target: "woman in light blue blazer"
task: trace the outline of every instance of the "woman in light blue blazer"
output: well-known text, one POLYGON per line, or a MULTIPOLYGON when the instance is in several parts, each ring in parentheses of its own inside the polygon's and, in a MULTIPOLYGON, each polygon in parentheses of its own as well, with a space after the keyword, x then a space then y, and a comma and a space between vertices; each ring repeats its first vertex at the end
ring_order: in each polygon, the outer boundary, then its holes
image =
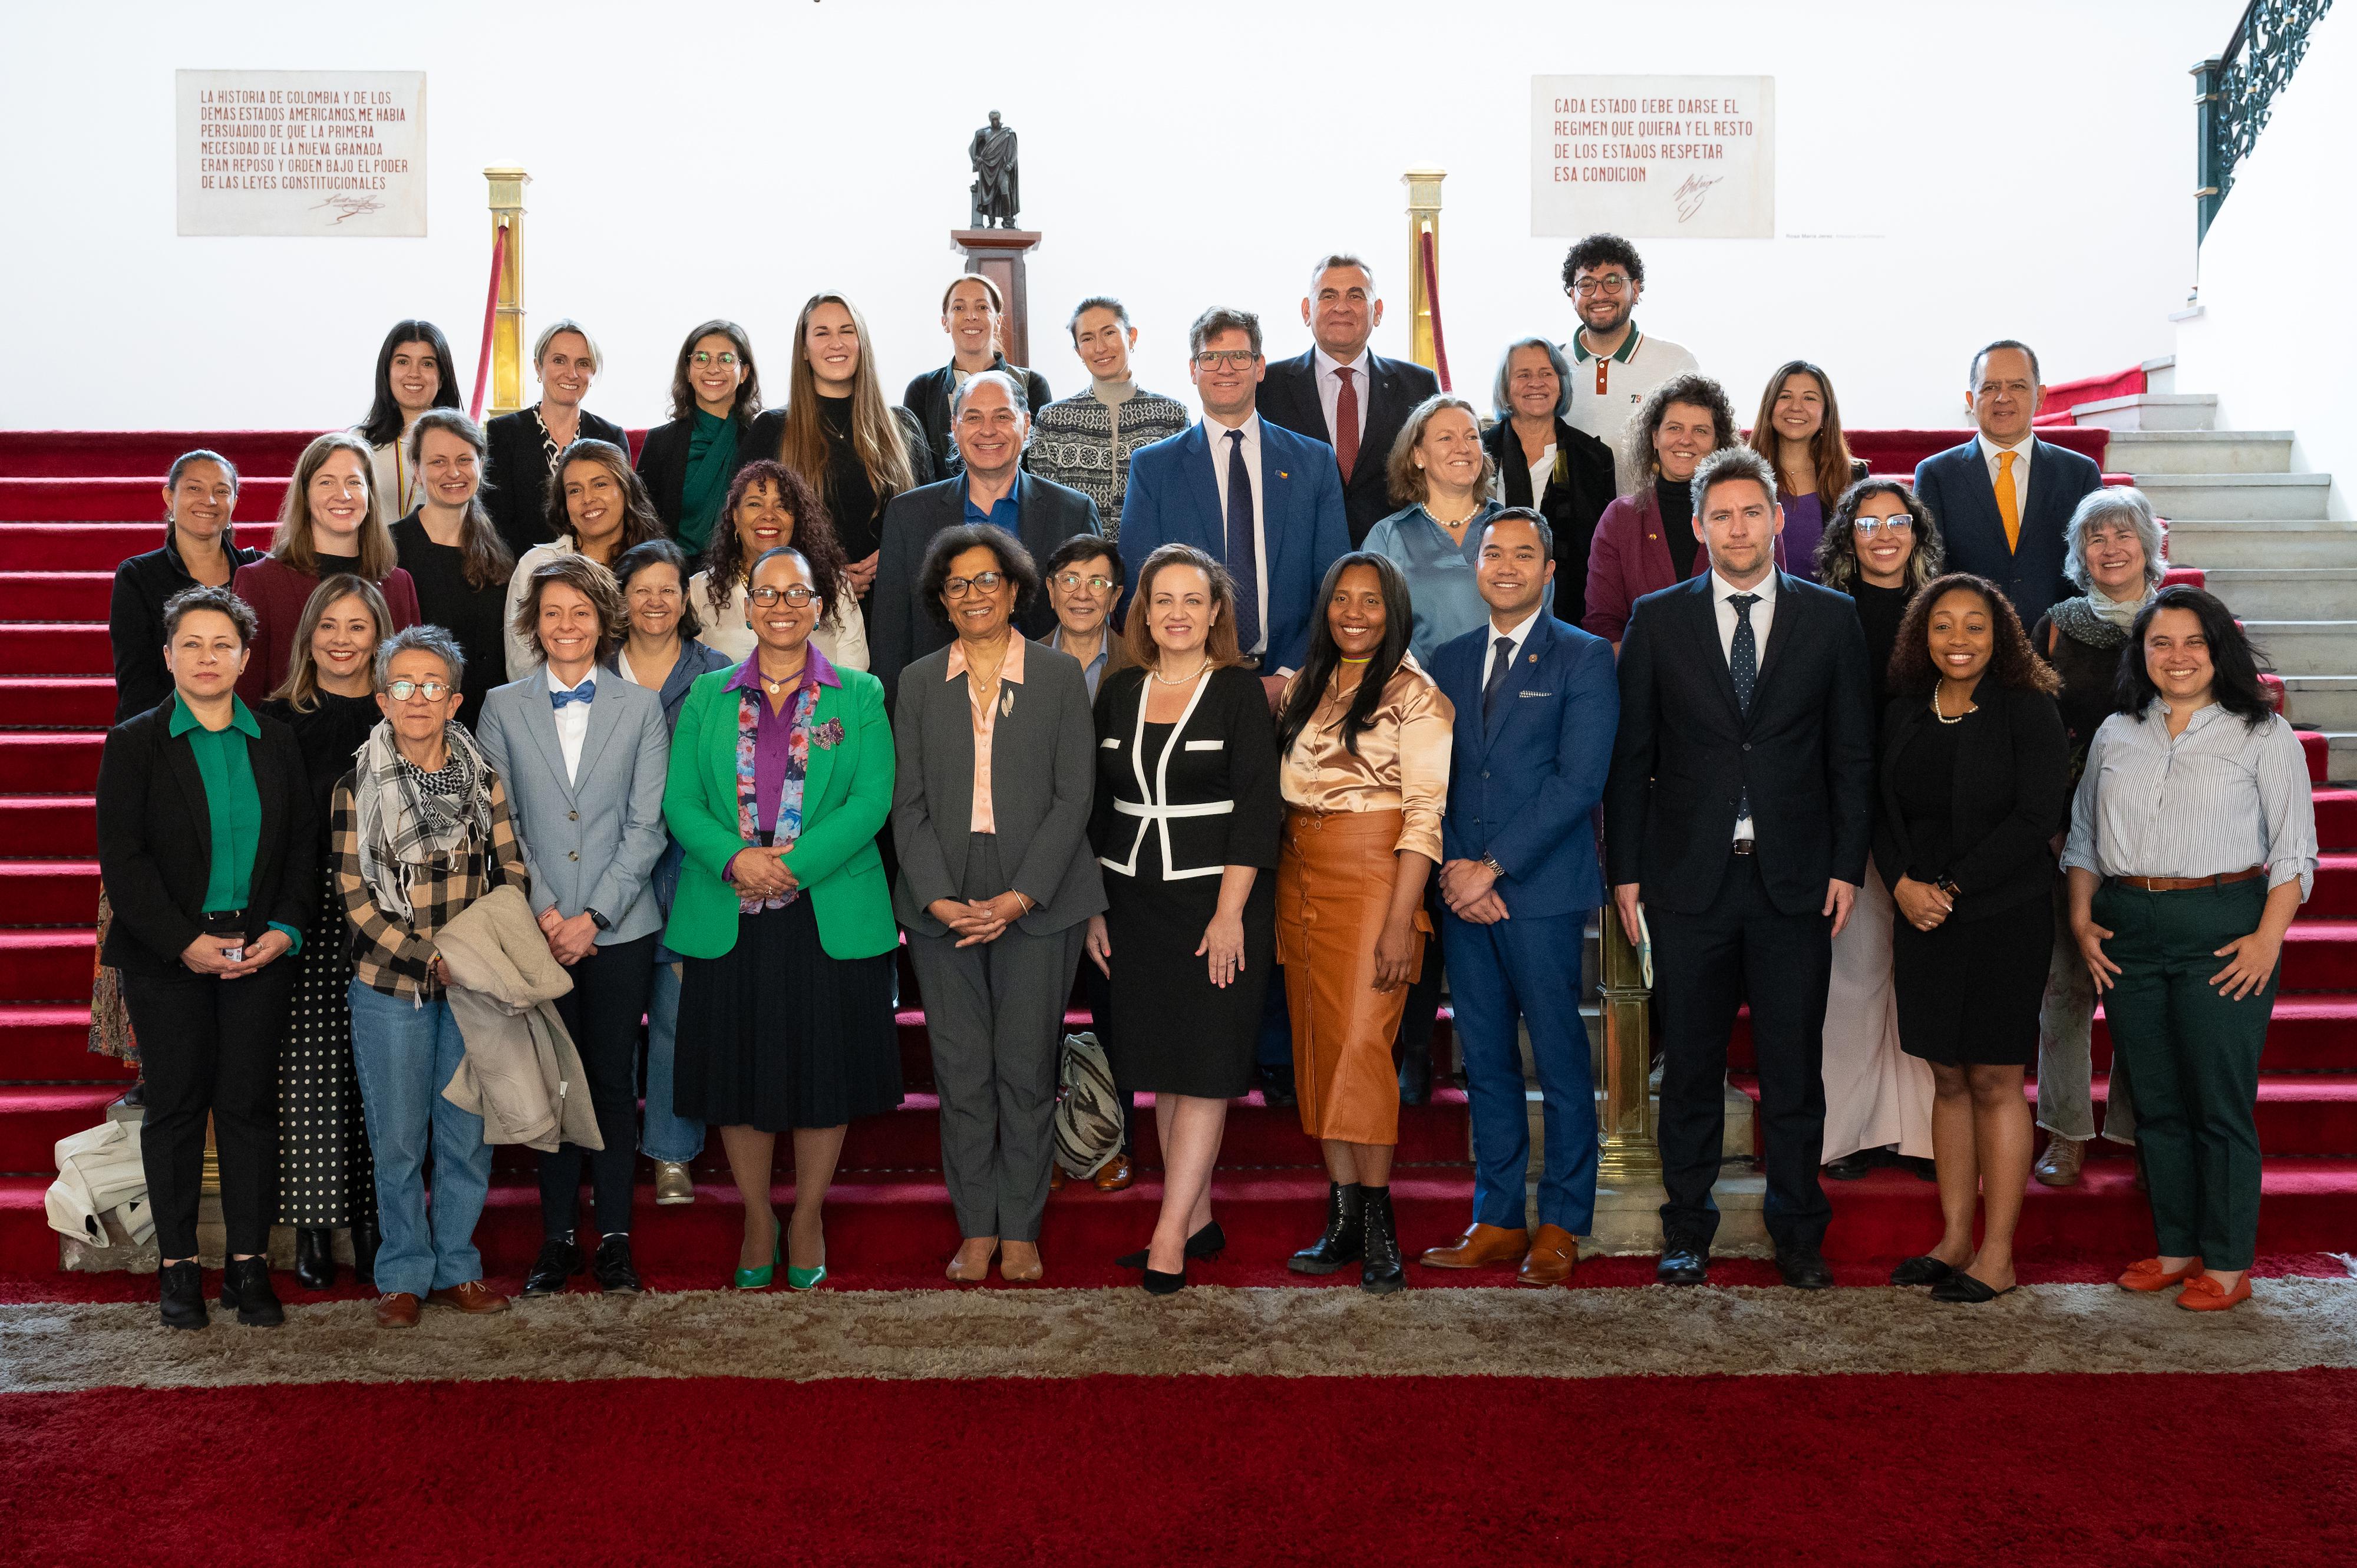
POLYGON ((625 618, 613 574, 585 555, 544 560, 530 575, 513 628, 542 668, 491 693, 478 727, 478 744, 506 787, 531 882, 531 900, 554 955, 573 971, 574 987, 555 1004, 581 1057, 603 1147, 590 1152, 568 1143, 539 1159, 544 1243, 523 1287, 526 1297, 555 1294, 587 1265, 575 1236, 584 1162, 592 1174, 599 1242, 593 1269, 601 1290, 633 1294, 640 1288, 630 1247, 638 1026, 646 1011, 662 918, 652 875, 668 843, 662 814, 670 736, 658 694, 619 677, 610 666, 625 618))

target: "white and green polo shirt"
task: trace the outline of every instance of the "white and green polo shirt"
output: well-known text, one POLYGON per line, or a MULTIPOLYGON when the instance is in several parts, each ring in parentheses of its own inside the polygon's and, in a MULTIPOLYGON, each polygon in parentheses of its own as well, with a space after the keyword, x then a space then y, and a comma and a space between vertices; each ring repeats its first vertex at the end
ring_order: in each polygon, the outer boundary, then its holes
POLYGON ((1623 455, 1627 425, 1640 404, 1653 389, 1677 375, 1699 371, 1694 356, 1682 346, 1644 334, 1632 326, 1617 352, 1602 358, 1587 349, 1583 333, 1576 330, 1565 349, 1572 363, 1568 424, 1609 444, 1617 455, 1623 455))

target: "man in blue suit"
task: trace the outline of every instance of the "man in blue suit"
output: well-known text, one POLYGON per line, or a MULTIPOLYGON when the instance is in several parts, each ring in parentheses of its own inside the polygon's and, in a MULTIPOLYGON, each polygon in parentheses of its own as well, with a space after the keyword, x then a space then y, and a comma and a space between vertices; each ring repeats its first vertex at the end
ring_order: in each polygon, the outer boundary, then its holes
POLYGON ((1965 403, 1978 430, 1974 439, 1925 459, 1915 472, 1915 489, 1938 521, 1944 542, 1946 570, 1976 573, 1999 585, 2028 628, 2058 601, 2077 593, 2065 575, 2065 535, 2078 501, 2104 483, 2099 467, 2084 456, 2035 438, 2032 423, 2044 393, 2037 356, 2026 344, 2008 339, 1993 342, 1975 357, 1965 403))
POLYGON ((1351 548, 1340 475, 1333 452, 1326 445, 1261 420, 1254 404, 1265 369, 1260 319, 1251 312, 1213 306, 1189 328, 1190 369, 1205 417, 1184 433, 1133 453, 1120 539, 1132 588, 1146 560, 1158 545, 1178 542, 1200 547, 1225 564, 1236 585, 1238 645, 1258 668, 1274 703, 1285 675, 1304 662, 1322 579, 1333 563, 1351 548))
POLYGON ((1475 576, 1491 620, 1437 650, 1430 672, 1456 711, 1442 868, 1443 938, 1470 1101, 1476 1163, 1474 1220, 1456 1242, 1423 1254, 1427 1268, 1519 1267, 1518 1283, 1550 1286, 1569 1278, 1577 1258, 1577 1238, 1591 1230, 1598 1175, 1598 1132, 1589 1047, 1578 998, 1584 926, 1604 898, 1593 823, 1609 772, 1620 704, 1610 643, 1555 618, 1542 605, 1555 573, 1552 530, 1538 512, 1519 507, 1500 512, 1486 524, 1475 576), (1544 1100, 1544 1163, 1535 1237, 1526 1230, 1524 1180, 1530 1148, 1516 1018, 1526 1023, 1544 1100))

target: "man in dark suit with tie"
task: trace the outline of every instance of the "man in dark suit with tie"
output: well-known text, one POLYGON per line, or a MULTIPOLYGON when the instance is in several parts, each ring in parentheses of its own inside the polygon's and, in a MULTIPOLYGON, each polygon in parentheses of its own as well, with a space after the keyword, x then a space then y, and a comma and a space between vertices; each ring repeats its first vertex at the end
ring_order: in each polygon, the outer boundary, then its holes
POLYGON ((1783 523, 1769 460, 1743 446, 1707 456, 1694 475, 1695 528, 1708 553, 1710 572, 1638 599, 1620 652, 1620 720, 1605 800, 1608 871, 1620 919, 1633 938, 1649 920, 1656 996, 1664 1035, 1658 1136, 1664 1177, 1663 1283, 1703 1283, 1719 1213, 1710 1193, 1721 1164, 1727 1047, 1739 1005, 1750 1004, 1767 1182, 1765 1219, 1786 1283, 1813 1290, 1831 1283, 1820 1250, 1831 1210, 1818 1180, 1824 1109, 1820 1061, 1833 938, 1846 922, 1867 862, 1875 773, 1866 638, 1850 598, 1773 568, 1773 542, 1783 523))
POLYGON ((1915 489, 1939 522, 1945 547, 1946 570, 1974 573, 1997 584, 2028 627, 2059 600, 2077 594, 2065 574, 2067 524, 2080 500, 2103 484, 2100 467, 2082 454, 2035 438, 2032 423, 2044 394, 2037 356, 2026 344, 2007 339, 1992 343, 1975 357, 1965 403, 1978 430, 1974 439, 1925 459, 1915 472, 1915 489))
POLYGON ((1351 549, 1358 549, 1376 522, 1400 509, 1389 491, 1387 469, 1392 446, 1413 408, 1439 391, 1435 372, 1416 363, 1373 355, 1367 347, 1383 312, 1368 265, 1355 255, 1338 253, 1320 259, 1301 307, 1303 321, 1312 331, 1316 347, 1298 357, 1269 364, 1260 395, 1260 413, 1269 422, 1329 446, 1343 482, 1351 549))
MULTIPOLYGON (((1015 378, 1006 371, 984 371, 968 379, 952 395, 952 425, 963 460, 961 471, 943 480, 901 493, 891 500, 881 521, 877 577, 868 610, 870 668, 891 695, 904 666, 948 644, 952 636, 921 602, 921 564, 933 537, 947 528, 968 522, 994 524, 1016 537, 1039 563, 1076 534, 1103 534, 1094 500, 1075 489, 1023 471, 1020 464, 1031 427, 1026 395, 1015 378)), ((1046 638, 1058 625, 1049 596, 1043 593, 1016 618, 1020 635, 1035 640, 1046 638)))
POLYGON ((1588 1041, 1579 1005, 1584 925, 1603 900, 1592 822, 1608 774, 1619 705, 1611 644, 1547 614, 1542 600, 1555 575, 1553 531, 1535 510, 1510 508, 1485 523, 1476 569, 1477 588, 1491 612, 1488 623, 1437 649, 1430 671, 1456 711, 1440 886, 1446 910, 1440 918, 1472 1113, 1476 1175, 1473 1222, 1454 1243, 1424 1253, 1425 1267, 1518 1266, 1520 1283, 1545 1286, 1567 1280, 1577 1259, 1578 1238, 1592 1230, 1598 1149, 1588 1041), (1516 1019, 1526 1024, 1544 1100, 1544 1159, 1535 1237, 1526 1230, 1527 1105, 1516 1019))

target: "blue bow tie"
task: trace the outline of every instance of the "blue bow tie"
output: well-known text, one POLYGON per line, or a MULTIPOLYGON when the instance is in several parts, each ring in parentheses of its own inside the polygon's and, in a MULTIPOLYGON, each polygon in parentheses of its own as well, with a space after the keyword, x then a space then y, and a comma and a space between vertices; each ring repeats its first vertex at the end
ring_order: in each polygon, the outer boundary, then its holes
POLYGON ((596 682, 594 677, 569 691, 551 690, 552 710, 561 710, 570 703, 577 702, 587 703, 595 697, 596 682))

